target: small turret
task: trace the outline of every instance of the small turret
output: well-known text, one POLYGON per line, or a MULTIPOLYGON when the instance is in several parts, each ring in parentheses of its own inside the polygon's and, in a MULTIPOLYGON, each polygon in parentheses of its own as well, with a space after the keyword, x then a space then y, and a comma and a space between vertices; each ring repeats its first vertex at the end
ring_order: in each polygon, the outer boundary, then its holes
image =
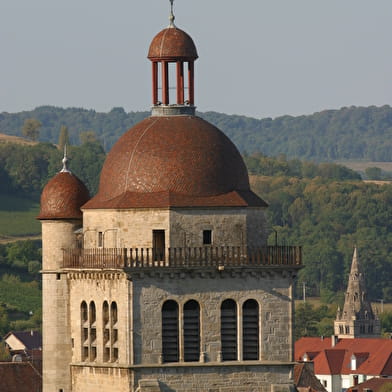
POLYGON ((62 170, 51 179, 44 188, 41 197, 40 215, 36 218, 42 221, 42 270, 43 300, 43 364, 45 371, 43 377, 43 391, 60 391, 67 392, 71 391, 69 368, 72 353, 68 309, 68 290, 67 275, 62 269, 63 249, 77 247, 75 231, 82 226, 82 213, 80 208, 90 197, 87 188, 77 177, 70 172, 67 166, 68 160, 65 147, 62 170))

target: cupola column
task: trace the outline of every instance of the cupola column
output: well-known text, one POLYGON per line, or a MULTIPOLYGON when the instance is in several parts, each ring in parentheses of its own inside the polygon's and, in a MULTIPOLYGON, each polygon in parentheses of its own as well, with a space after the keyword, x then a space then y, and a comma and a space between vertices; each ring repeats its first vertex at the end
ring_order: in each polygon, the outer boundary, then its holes
POLYGON ((177 65, 177 104, 183 104, 184 102, 184 71, 183 62, 178 60, 177 65))
POLYGON ((153 63, 152 61, 152 89, 153 101, 153 105, 157 105, 158 101, 158 62, 154 61, 153 63))
POLYGON ((189 103, 190 105, 194 105, 194 62, 192 61, 191 60, 188 64, 188 97, 189 103))

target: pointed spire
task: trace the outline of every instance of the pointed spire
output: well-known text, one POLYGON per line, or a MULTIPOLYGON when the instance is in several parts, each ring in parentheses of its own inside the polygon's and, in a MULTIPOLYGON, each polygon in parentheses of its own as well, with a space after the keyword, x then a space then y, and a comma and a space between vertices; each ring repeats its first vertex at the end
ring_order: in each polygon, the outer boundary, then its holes
POLYGON ((175 17, 173 11, 173 6, 174 0, 169 0, 171 4, 171 10, 170 14, 169 19, 170 22, 169 27, 173 27, 172 28, 176 27, 174 23, 175 17))
POLYGON ((67 165, 68 161, 67 154, 67 146, 65 143, 64 148, 64 156, 62 160, 63 166, 62 170, 59 172, 64 173, 71 173, 68 169, 67 165))
POLYGON ((359 272, 358 254, 357 247, 355 246, 353 255, 351 269, 350 273, 352 274, 357 273, 357 275, 360 271, 359 272))

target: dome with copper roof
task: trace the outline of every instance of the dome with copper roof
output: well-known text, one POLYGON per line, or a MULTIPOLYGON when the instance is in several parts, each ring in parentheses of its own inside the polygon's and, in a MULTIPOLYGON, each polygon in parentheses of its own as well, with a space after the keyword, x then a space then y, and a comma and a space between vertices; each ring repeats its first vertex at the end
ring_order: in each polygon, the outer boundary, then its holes
POLYGON ((63 161, 64 165, 63 169, 46 184, 41 195, 40 213, 37 219, 43 220, 52 219, 82 219, 82 214, 80 207, 90 199, 89 191, 81 180, 70 172, 66 166, 67 159, 65 155, 63 161))
POLYGON ((152 41, 149 48, 148 57, 151 60, 181 60, 185 61, 190 60, 194 60, 198 58, 196 47, 191 37, 186 33, 173 25, 163 30, 156 35, 152 41))
POLYGON ((107 157, 101 173, 99 192, 84 208, 110 208, 145 207, 179 205, 193 206, 212 205, 244 205, 265 203, 250 191, 247 169, 239 152, 232 142, 215 126, 196 116, 165 116, 160 117, 149 117, 136 125, 122 136, 114 146, 107 157))
POLYGON ((195 109, 193 105, 193 63, 197 56, 196 48, 191 37, 174 25, 174 15, 171 11, 170 26, 156 35, 150 46, 148 57, 152 62, 153 76, 153 109, 152 116, 137 124, 120 138, 108 155, 102 169, 98 194, 82 208, 120 208, 238 206, 266 206, 266 203, 253 193, 250 189, 247 169, 239 152, 227 136, 213 125, 194 115, 195 109), (176 63, 176 104, 170 104, 169 63, 176 63), (188 100, 185 101, 184 62, 188 62, 188 100), (158 63, 162 71, 161 88, 159 88, 158 63), (160 92, 162 100, 158 98, 160 92))

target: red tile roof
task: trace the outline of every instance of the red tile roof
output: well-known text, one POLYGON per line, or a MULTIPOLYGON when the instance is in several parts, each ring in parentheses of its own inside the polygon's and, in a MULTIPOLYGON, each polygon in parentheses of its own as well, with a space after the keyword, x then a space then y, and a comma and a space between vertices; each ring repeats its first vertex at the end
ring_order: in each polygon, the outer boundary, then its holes
POLYGON ((165 192, 144 193, 130 192, 126 192, 110 200, 101 200, 94 198, 85 204, 81 209, 120 208, 157 208, 180 207, 257 207, 267 207, 266 203, 251 191, 234 191, 224 194, 204 197, 180 194, 171 192, 163 191, 165 192))
POLYGON ((302 360, 305 352, 310 359, 314 361, 315 374, 363 374, 377 376, 392 376, 392 340, 388 339, 368 339, 364 338, 348 339, 339 339, 334 348, 332 347, 331 338, 304 337, 298 340, 295 344, 295 360, 302 360), (351 358, 354 353, 357 360, 357 370, 351 370, 351 358))
POLYGON ((0 362, 0 390, 6 392, 40 392, 42 389, 42 379, 37 370, 32 367, 30 363, 26 362, 0 362))
POLYGON ((367 389, 372 390, 370 391, 376 392, 383 386, 386 384, 390 384, 390 385, 392 389, 392 379, 378 378, 372 378, 362 383, 352 387, 347 390, 347 392, 351 392, 355 391, 359 392, 363 392, 367 389))

